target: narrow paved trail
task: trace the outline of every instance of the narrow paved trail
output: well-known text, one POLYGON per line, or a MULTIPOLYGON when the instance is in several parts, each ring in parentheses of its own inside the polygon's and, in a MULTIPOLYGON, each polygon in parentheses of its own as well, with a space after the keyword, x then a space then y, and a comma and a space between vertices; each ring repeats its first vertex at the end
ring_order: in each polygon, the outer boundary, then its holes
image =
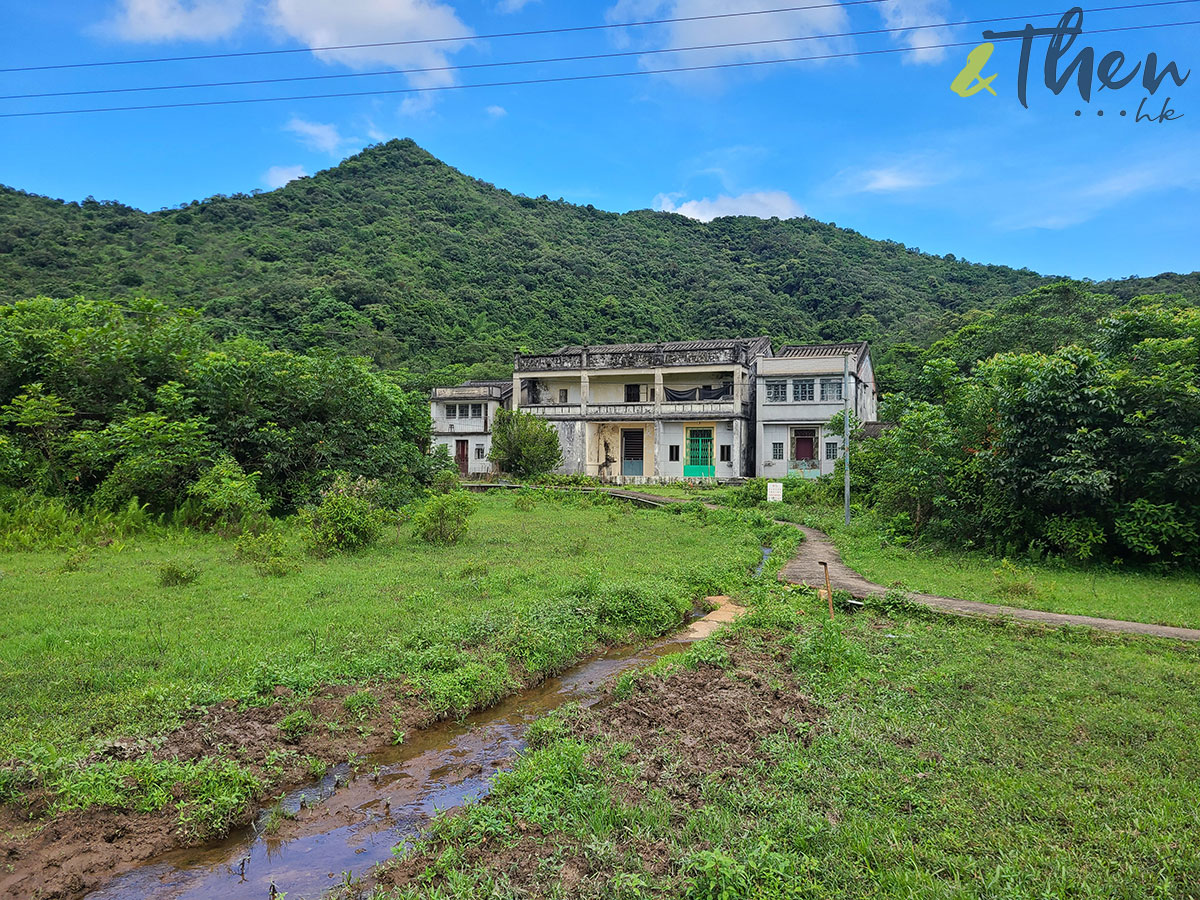
MULTIPOLYGON (((1130 634, 1188 641, 1200 641, 1200 630, 1078 615, 1063 614, 912 592, 907 592, 911 599, 935 610, 959 616, 992 618, 1000 617, 1052 626, 1088 627, 1108 632, 1130 634)), ((784 582, 824 587, 824 574, 820 562, 828 563, 830 581, 834 590, 845 590, 858 599, 884 595, 888 589, 865 578, 845 564, 829 537, 818 530, 796 525, 805 537, 796 553, 781 569, 778 577, 784 582)), ((663 497, 642 492, 611 490, 612 494, 636 501, 640 499, 658 504, 688 502, 677 498, 663 497)))

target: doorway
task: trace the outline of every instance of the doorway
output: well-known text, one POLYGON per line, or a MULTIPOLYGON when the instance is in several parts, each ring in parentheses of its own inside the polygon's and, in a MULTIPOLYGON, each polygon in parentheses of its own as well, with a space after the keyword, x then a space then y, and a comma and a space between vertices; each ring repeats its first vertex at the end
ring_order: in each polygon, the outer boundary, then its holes
POLYGON ((622 476, 642 476, 644 472, 644 429, 622 429, 621 434, 622 453, 621 472, 622 476))
POLYGON ((711 478, 715 477, 715 466, 713 460, 713 430, 709 428, 688 428, 686 434, 687 451, 684 468, 684 477, 692 477, 711 478))
POLYGON ((455 440, 455 459, 460 475, 465 476, 468 474, 469 444, 468 440, 462 439, 455 440))

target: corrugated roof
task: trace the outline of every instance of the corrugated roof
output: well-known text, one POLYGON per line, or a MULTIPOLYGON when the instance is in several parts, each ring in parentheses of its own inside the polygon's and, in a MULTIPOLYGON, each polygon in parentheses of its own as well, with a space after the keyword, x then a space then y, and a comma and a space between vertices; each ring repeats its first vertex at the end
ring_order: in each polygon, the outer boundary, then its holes
MULTIPOLYGON (((768 339, 764 338, 737 338, 666 342, 601 345, 588 345, 586 350, 598 352, 640 352, 660 350, 665 351, 681 351, 715 349, 728 349, 749 346, 768 339)), ((580 345, 570 345, 557 349, 553 355, 573 353, 578 353, 586 349, 580 345)))
POLYGON ((848 352, 860 357, 867 352, 868 343, 865 341, 853 343, 827 344, 793 345, 781 347, 776 354, 776 358, 810 358, 839 357, 848 352))

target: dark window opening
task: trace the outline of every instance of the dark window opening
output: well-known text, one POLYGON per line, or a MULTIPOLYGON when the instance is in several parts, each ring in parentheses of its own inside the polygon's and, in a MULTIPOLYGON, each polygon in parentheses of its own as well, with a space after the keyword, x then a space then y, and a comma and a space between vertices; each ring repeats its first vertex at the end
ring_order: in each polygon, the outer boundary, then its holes
POLYGON ((568 400, 568 389, 560 389, 558 393, 559 399, 559 403, 565 404, 568 400))
POLYGON ((731 445, 724 444, 720 446, 720 461, 725 462, 732 462, 731 445))
POLYGON ((678 462, 680 459, 680 445, 669 445, 669 461, 674 462, 678 462))
POLYGON ((630 403, 636 403, 641 401, 641 385, 637 384, 627 384, 625 387, 625 402, 630 403))

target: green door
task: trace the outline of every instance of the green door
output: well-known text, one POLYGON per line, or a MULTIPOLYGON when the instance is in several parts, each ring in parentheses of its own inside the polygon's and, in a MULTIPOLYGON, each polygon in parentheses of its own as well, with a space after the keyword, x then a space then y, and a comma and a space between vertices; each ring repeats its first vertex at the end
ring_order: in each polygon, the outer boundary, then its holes
POLYGON ((684 468, 684 477, 715 478, 715 467, 713 457, 713 433, 711 428, 689 428, 687 432, 687 452, 684 468))

